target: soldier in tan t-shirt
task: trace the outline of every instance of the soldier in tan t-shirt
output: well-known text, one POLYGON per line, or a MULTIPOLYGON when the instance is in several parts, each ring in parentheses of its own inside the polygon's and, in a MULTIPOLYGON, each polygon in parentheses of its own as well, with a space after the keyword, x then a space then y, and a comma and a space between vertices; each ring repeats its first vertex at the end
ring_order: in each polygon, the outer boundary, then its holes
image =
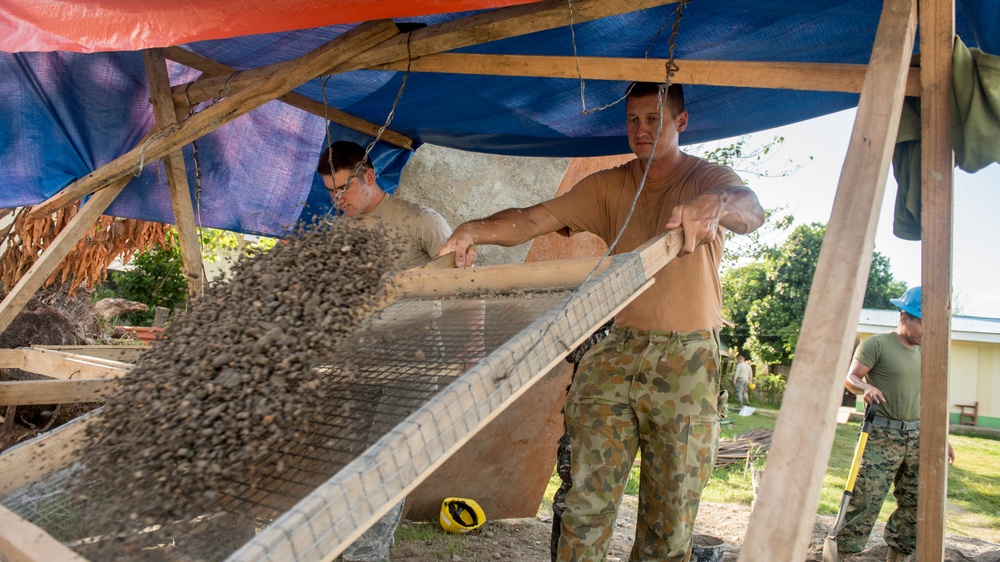
POLYGON ((628 141, 637 159, 617 168, 590 175, 563 196, 523 209, 510 209, 459 226, 438 255, 455 250, 458 268, 475 263, 475 244, 516 245, 548 232, 593 232, 610 245, 624 228, 614 253, 628 252, 665 230, 683 228, 684 243, 679 256, 656 275, 656 282, 617 315, 611 333, 582 359, 566 400, 566 428, 572 454, 572 488, 567 496, 558 545, 557 560, 603 560, 607 554, 615 516, 637 449, 642 451, 638 518, 632 561, 688 561, 691 542, 701 492, 712 470, 718 437, 719 344, 718 331, 721 324, 721 294, 718 275, 725 229, 744 235, 761 226, 765 215, 756 197, 732 170, 686 154, 679 149, 679 135, 689 123, 680 85, 672 85, 666 93, 660 84, 631 84, 626 103, 628 141), (633 218, 625 221, 634 200, 633 218))
POLYGON ((451 229, 443 217, 433 209, 392 196, 381 189, 374 170, 363 148, 354 142, 340 141, 331 144, 322 154, 317 169, 331 195, 332 202, 347 216, 356 219, 366 226, 382 225, 386 230, 396 234, 399 254, 395 265, 398 271, 426 265, 437 253, 451 234, 451 229))
MULTIPOLYGON (((432 209, 394 197, 384 192, 378 184, 375 172, 363 147, 353 142, 341 141, 331 144, 321 155, 317 170, 331 194, 332 202, 347 216, 366 226, 381 225, 397 237, 394 247, 398 253, 394 269, 399 271, 425 265, 434 257, 452 232, 443 216, 432 209)), ((402 500, 344 551, 342 558, 345 562, 390 562, 389 552, 395 530, 399 523, 404 505, 402 500)), ((375 418, 385 415, 380 411, 387 406, 380 402, 373 405, 375 418)))

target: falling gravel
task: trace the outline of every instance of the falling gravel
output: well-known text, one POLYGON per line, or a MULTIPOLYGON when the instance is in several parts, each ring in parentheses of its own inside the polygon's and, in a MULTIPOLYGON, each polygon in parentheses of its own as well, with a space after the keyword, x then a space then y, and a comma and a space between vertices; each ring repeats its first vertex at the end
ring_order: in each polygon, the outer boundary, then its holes
MULTIPOLYGON (((108 518, 134 526, 190 518, 206 511, 219 497, 244 495, 267 472, 275 469, 264 457, 276 450, 290 450, 303 443, 317 405, 327 397, 321 382, 324 365, 350 340, 361 320, 375 308, 394 252, 384 231, 359 229, 351 221, 340 221, 298 232, 266 253, 241 260, 226 280, 210 286, 185 315, 180 316, 128 374, 117 394, 108 398, 101 418, 88 432, 88 441, 81 458, 88 474, 96 474, 120 496, 114 503, 124 511, 108 518)), ((88 494, 86 485, 77 493, 88 494)))

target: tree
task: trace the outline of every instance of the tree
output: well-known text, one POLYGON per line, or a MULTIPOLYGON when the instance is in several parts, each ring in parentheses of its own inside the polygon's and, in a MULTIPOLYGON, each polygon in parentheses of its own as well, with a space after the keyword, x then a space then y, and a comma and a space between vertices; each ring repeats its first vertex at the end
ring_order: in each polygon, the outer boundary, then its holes
POLYGON ((165 244, 155 246, 135 256, 130 263, 131 268, 125 271, 116 271, 111 274, 108 282, 98 290, 98 297, 118 297, 146 304, 150 309, 145 312, 135 312, 127 315, 120 320, 130 325, 147 326, 151 324, 155 314, 156 307, 164 307, 172 310, 185 304, 188 296, 186 279, 180 249, 176 241, 176 235, 171 235, 165 244))
MULTIPOLYGON (((724 314, 737 325, 733 328, 723 328, 723 335, 731 344, 745 351, 756 361, 770 364, 791 362, 801 329, 806 303, 812 283, 826 226, 819 223, 797 226, 781 246, 768 248, 761 252, 759 261, 728 269, 721 278, 724 298, 724 314)), ((893 279, 888 258, 875 251, 872 258, 864 303, 864 307, 885 308, 889 306, 889 298, 899 296, 906 288, 906 284, 893 279)))
MULTIPOLYGON (((757 177, 785 177, 800 169, 802 165, 788 160, 778 168, 772 167, 772 159, 779 151, 784 142, 784 137, 776 136, 769 141, 751 145, 749 136, 742 136, 733 143, 709 148, 705 145, 696 146, 691 152, 701 152, 701 157, 709 161, 731 167, 743 176, 750 175, 757 177)), ((794 216, 780 214, 786 208, 781 207, 774 209, 765 209, 765 221, 762 227, 746 235, 735 236, 732 232, 727 231, 721 268, 726 269, 752 259, 758 259, 771 248, 763 242, 777 232, 787 230, 794 222, 794 216)))

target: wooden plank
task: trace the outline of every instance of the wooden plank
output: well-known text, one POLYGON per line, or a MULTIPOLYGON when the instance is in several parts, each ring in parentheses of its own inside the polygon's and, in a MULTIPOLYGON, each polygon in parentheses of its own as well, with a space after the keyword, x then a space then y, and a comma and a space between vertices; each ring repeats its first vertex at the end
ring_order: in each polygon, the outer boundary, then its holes
MULTIPOLYGON (((578 287, 599 263, 599 257, 520 264, 508 264, 460 269, 419 269, 406 271, 395 276, 390 280, 389 292, 396 298, 440 298, 484 291, 498 291, 518 289, 563 289, 578 287)), ((609 265, 607 259, 597 271, 601 271, 609 265)))
MULTIPOLYGON (((547 1, 502 8, 415 30, 409 34, 401 34, 375 49, 363 54, 336 68, 332 68, 331 72, 343 72, 426 55, 566 26, 570 24, 569 12, 565 0, 547 0, 547 1)), ((678 0, 574 0, 572 5, 573 23, 578 24, 598 19, 675 3, 678 0)))
POLYGON ((874 236, 896 135, 916 26, 916 0, 886 0, 880 21, 850 143, 807 304, 800 338, 775 432, 762 489, 750 521, 740 554, 739 561, 800 561, 805 559, 836 427, 836 414, 850 357, 874 244, 874 236))
POLYGON ((85 356, 94 358, 105 359, 127 363, 136 363, 143 353, 150 348, 146 345, 32 345, 31 349, 61 351, 72 354, 85 356))
MULTIPOLYGON (((53 273, 58 266, 124 188, 132 176, 126 174, 106 182, 107 187, 96 194, 87 201, 24 275, 17 282, 0 304, 0 333, 6 330, 17 315, 43 284, 53 273)), ((76 196, 70 203, 80 198, 76 196)))
MULTIPOLYGON (((184 158, 181 145, 164 155, 163 159, 172 205, 188 290, 190 298, 196 298, 202 294, 204 285, 204 275, 200 243, 184 158)), ((163 131, 179 122, 171 95, 168 72, 162 49, 145 49, 143 56, 151 98, 158 131, 163 131)))
POLYGON ((954 34, 954 0, 920 0, 920 40, 922 88, 921 98, 922 208, 921 226, 922 234, 922 355, 920 464, 917 517, 917 560, 944 560, 944 549, 948 465, 946 459, 949 422, 949 366, 953 247, 953 157, 950 138, 952 61, 954 34))
POLYGON ((4 529, 0 536, 0 559, 9 562, 88 562, 82 557, 41 529, 33 524, 0 505, 0 529, 4 529))
POLYGON ((24 356, 20 349, 0 349, 0 368, 6 368, 21 369, 24 364, 24 356))
POLYGON ((103 366, 118 370, 127 370, 133 367, 133 363, 120 361, 119 360, 93 356, 62 350, 49 348, 45 346, 33 346, 29 348, 21 348, 22 355, 30 359, 42 354, 74 361, 103 366))
POLYGON ((132 365, 123 363, 119 365, 111 365, 105 360, 80 359, 67 357, 56 353, 30 349, 19 349, 23 356, 21 369, 33 373, 63 380, 86 378, 117 378, 123 376, 132 365))
MULTIPOLYGON (((456 53, 440 53, 417 58, 410 63, 411 71, 492 76, 510 76, 602 80, 662 82, 666 59, 554 56, 502 55, 456 53)), ((860 93, 867 65, 851 64, 769 62, 752 61, 677 60, 678 70, 671 81, 682 84, 860 93)), ((915 97, 920 91, 919 68, 912 68, 907 78, 906 95, 915 97)), ((391 63, 374 66, 373 69, 398 71, 407 69, 406 61, 396 61, 391 63)))
MULTIPOLYGON (((328 107, 305 96, 291 92, 278 97, 278 100, 353 130, 374 138, 378 133, 380 126, 334 108, 328 107)), ((163 50, 166 58, 202 72, 212 77, 236 73, 236 69, 179 47, 168 47, 163 50)), ((402 148, 413 150, 413 142, 411 138, 386 128, 382 133, 381 140, 402 148)), ((173 93, 174 103, 187 107, 189 102, 195 103, 189 92, 185 92, 185 84, 174 89, 173 93)))
POLYGON ((39 405, 92 402, 101 402, 105 396, 116 390, 119 384, 118 380, 109 378, 87 378, 89 379, 58 380, 0 381, 0 406, 16 406, 39 405))
POLYGON ((341 35, 302 57, 272 67, 270 75, 261 77, 255 84, 213 105, 183 121, 174 131, 162 136, 154 136, 147 142, 75 182, 50 199, 32 209, 31 216, 44 216, 89 193, 99 190, 116 181, 129 178, 134 173, 137 157, 142 155, 146 161, 156 160, 278 97, 317 76, 326 69, 341 64, 393 36, 396 31, 395 25, 387 21, 365 23, 341 35))
POLYGON ((16 446, 0 454, 0 496, 4 496, 26 485, 37 481, 76 462, 78 450, 85 437, 85 428, 99 416, 99 410, 80 417, 51 431, 16 446))
POLYGON ((662 234, 648 241, 635 250, 641 257, 647 278, 652 279, 656 273, 660 270, 670 261, 675 258, 683 245, 683 230, 676 229, 662 234))
MULTIPOLYGON (((543 2, 502 8, 422 28, 407 34, 401 34, 382 45, 331 69, 323 74, 339 73, 407 59, 569 25, 569 11, 564 0, 550 0, 543 2)), ((234 75, 201 79, 175 88, 175 94, 183 93, 195 103, 236 92, 258 78, 261 69, 251 69, 234 75)), ((575 0, 572 7, 574 23, 578 24, 596 19, 673 3, 678 0, 575 0)))

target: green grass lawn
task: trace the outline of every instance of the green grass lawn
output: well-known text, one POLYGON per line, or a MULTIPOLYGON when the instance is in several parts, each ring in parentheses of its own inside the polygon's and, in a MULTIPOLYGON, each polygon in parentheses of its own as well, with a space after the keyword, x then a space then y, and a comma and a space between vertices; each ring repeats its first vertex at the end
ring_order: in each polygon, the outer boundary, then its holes
MULTIPOLYGON (((948 532, 1000 543, 1000 443, 998 439, 953 435, 949 438, 958 460, 949 467, 948 486, 948 509, 946 524, 948 532)), ((818 513, 836 515, 839 507, 860 429, 860 423, 838 424, 827 472, 824 477, 818 513)), ((750 504, 752 497, 751 478, 739 463, 726 469, 716 469, 703 494, 703 500, 707 502, 725 502, 750 504)), ((722 426, 722 438, 730 438, 758 427, 775 428, 775 412, 759 412, 751 416, 741 417, 732 412, 728 419, 733 422, 722 426)), ((542 506, 550 509, 552 496, 559 485, 558 476, 553 472, 542 506)), ((890 491, 880 512, 879 521, 884 522, 896 507, 895 501, 890 491)), ((626 494, 636 494, 638 486, 638 467, 634 467, 626 490, 626 494)), ((766 460, 757 461, 757 466, 766 468, 766 460)))

